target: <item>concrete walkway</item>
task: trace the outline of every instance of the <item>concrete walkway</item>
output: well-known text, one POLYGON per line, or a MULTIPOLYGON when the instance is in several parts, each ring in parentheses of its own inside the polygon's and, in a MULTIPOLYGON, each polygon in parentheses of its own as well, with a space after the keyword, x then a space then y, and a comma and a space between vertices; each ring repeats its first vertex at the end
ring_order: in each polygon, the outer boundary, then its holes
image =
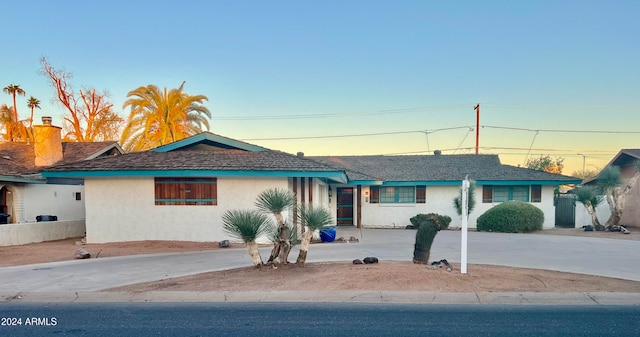
MULTIPOLYGON (((112 287, 208 272, 248 266, 252 263, 244 248, 196 252, 144 255, 69 261, 0 268, 0 301, 27 297, 45 300, 50 296, 57 296, 60 300, 86 298, 116 298, 134 300, 131 294, 91 293, 112 287)), ((546 235, 486 233, 469 232, 469 263, 543 269, 586 274, 640 281, 640 242, 623 240, 546 235)), ((373 229, 361 230, 338 228, 338 235, 347 238, 354 236, 359 239, 359 243, 313 244, 309 252, 308 262, 333 261, 348 261, 373 255, 381 260, 411 261, 412 257, 415 231, 400 229, 373 229)), ((442 231, 437 236, 431 251, 431 260, 447 259, 452 262, 460 262, 460 231, 442 231)), ((608 302, 603 296, 640 304, 640 296, 610 293, 572 294, 566 295, 591 303, 608 302)), ((511 294, 507 296, 473 294, 449 294, 450 299, 467 296, 480 304, 484 298, 510 298, 509 301, 523 301, 523 294, 511 294)), ((340 298, 365 298, 373 296, 377 300, 383 300, 382 292, 343 293, 340 298)), ((528 294, 534 303, 541 296, 548 301, 558 297, 554 295, 528 294)), ((242 295, 222 293, 208 293, 212 297, 221 296, 225 299, 242 295)), ((146 294, 154 298, 171 297, 170 293, 163 292, 159 294, 146 294)), ((387 292, 387 298, 403 298, 400 293, 387 292)), ((432 295, 424 293, 427 298, 442 298, 443 294, 432 295)), ((270 249, 263 249, 263 257, 268 256, 270 249)), ((271 300, 276 300, 281 295, 273 293, 271 300)), ((312 296, 305 292, 302 299, 312 296)), ((417 296, 412 293, 405 301, 417 296)), ((290 256, 298 256, 295 249, 290 256)), ((189 297, 183 293, 182 298, 189 297)))

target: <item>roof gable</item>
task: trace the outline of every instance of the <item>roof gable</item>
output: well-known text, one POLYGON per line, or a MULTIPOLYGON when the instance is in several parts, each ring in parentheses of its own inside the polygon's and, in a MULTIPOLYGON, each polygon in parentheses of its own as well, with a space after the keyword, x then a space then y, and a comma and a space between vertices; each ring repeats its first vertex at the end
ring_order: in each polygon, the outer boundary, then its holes
POLYGON ((269 149, 229 138, 208 132, 203 132, 187 138, 149 150, 152 152, 159 152, 182 151, 186 150, 207 151, 239 150, 254 152, 269 151, 269 149))
MULTIPOLYGON (((0 176, 9 177, 20 177, 39 173, 45 167, 39 167, 35 165, 35 152, 33 143, 11 142, 4 142, 0 144, 0 176)), ((63 160, 53 165, 57 165, 91 159, 106 155, 115 155, 125 153, 115 141, 107 142, 62 142, 63 156, 63 160)))

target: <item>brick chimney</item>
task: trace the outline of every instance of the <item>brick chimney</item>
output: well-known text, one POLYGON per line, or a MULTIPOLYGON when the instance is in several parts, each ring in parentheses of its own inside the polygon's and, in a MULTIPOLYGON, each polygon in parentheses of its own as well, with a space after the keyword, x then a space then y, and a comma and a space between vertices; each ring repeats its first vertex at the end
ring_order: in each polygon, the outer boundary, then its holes
POLYGON ((52 118, 49 116, 43 116, 42 121, 43 125, 34 125, 34 136, 35 140, 34 144, 35 158, 35 166, 50 166, 63 159, 61 136, 61 128, 52 125, 52 118))

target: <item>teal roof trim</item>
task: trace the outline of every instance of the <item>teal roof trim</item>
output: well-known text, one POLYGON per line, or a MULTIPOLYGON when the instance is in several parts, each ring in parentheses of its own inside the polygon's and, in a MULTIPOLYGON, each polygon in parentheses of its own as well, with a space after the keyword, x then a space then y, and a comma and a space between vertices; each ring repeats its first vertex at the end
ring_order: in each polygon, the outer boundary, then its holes
POLYGON ((210 142, 224 145, 228 147, 253 152, 269 151, 269 149, 255 145, 217 135, 207 132, 205 132, 162 146, 150 150, 150 152, 167 152, 195 145, 199 143, 205 143, 210 142))
POLYGON ((4 182, 23 183, 44 184, 46 183, 46 180, 42 179, 34 178, 26 178, 11 176, 0 176, 0 182, 4 182))
MULTIPOLYGON (((348 182, 349 185, 362 185, 395 186, 461 186, 463 180, 439 181, 388 181, 384 182, 380 181, 353 180, 348 182)), ((506 181, 484 180, 475 181, 477 185, 534 185, 550 185, 555 186, 559 185, 580 184, 581 180, 577 179, 575 180, 556 181, 554 180, 528 180, 522 181, 512 180, 506 181)))
POLYGON ((352 180, 348 181, 348 184, 353 185, 383 185, 384 182, 383 181, 375 180, 352 180))
POLYGON ((80 178, 103 177, 200 177, 301 177, 326 178, 345 183, 347 180, 346 175, 341 171, 289 171, 285 170, 263 171, 239 170, 145 170, 101 171, 70 171, 48 172, 42 172, 42 176, 46 178, 80 178))
POLYGON ((579 184, 583 181, 580 179, 576 179, 574 180, 532 180, 504 181, 484 180, 480 180, 476 181, 476 185, 551 185, 555 186, 562 185, 579 184))

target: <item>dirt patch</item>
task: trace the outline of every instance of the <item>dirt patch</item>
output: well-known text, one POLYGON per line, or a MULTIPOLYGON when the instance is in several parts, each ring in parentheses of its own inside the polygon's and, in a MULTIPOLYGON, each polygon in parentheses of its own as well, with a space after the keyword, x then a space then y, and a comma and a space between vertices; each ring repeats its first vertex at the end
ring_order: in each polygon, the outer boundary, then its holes
POLYGON ((327 291, 352 290, 407 291, 478 292, 640 292, 640 282, 593 276, 541 270, 481 265, 469 265, 467 274, 460 274, 459 265, 453 264, 454 270, 449 272, 442 268, 433 269, 429 266, 403 262, 384 261, 377 264, 355 265, 347 262, 321 263, 308 264, 304 267, 294 264, 285 265, 275 269, 268 267, 258 268, 250 267, 169 279, 109 289, 109 291, 125 291, 136 292, 159 291, 287 291, 294 290, 327 291))
MULTIPOLYGON (((276 269, 250 267, 158 281, 113 289, 140 292, 153 290, 192 291, 298 290, 365 290, 466 292, 487 291, 588 292, 596 291, 613 292, 640 292, 640 282, 585 275, 539 270, 480 265, 469 265, 467 275, 460 274, 458 265, 454 265, 454 271, 450 272, 440 268, 432 269, 428 266, 404 262, 382 261, 378 264, 354 265, 347 263, 316 263, 301 267, 293 263, 276 269)), ((75 251, 82 247, 98 258, 129 255, 197 251, 222 249, 217 242, 147 241, 77 245, 80 238, 0 248, 0 267, 49 262, 73 260, 75 251)), ((640 240, 640 231, 633 229, 631 235, 614 232, 585 232, 581 229, 552 229, 525 235, 562 235, 631 240, 640 240)), ((244 247, 240 244, 230 244, 232 248, 244 247)))
MULTIPOLYGON (((99 257, 97 258, 143 254, 168 253, 194 251, 199 251, 221 249, 218 242, 161 241, 142 241, 122 242, 99 244, 91 244, 79 245, 80 237, 70 239, 6 247, 0 247, 0 267, 50 262, 73 260, 75 252, 78 248, 83 248, 89 252, 92 258, 99 257)), ((245 247, 241 244, 230 244, 231 248, 245 247)))

